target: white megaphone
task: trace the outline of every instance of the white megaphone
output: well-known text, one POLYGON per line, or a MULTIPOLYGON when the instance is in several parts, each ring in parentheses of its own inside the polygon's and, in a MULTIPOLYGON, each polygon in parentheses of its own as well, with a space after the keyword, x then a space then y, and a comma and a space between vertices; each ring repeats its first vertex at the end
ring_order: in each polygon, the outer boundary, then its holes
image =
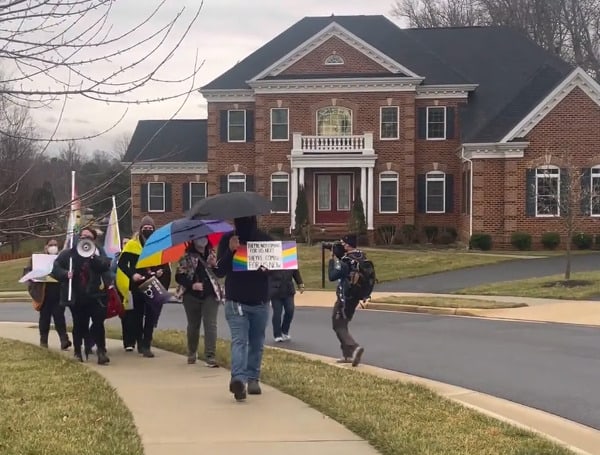
POLYGON ((84 258, 88 258, 96 254, 98 250, 94 242, 88 239, 81 239, 77 244, 76 250, 78 255, 84 258))

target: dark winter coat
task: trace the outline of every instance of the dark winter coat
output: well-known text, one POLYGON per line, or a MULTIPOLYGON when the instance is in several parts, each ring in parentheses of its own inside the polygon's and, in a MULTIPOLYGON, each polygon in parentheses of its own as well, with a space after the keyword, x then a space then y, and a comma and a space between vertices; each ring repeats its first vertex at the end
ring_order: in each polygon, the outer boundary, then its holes
POLYGON ((276 271, 272 271, 269 275, 269 294, 271 299, 281 299, 295 295, 296 290, 294 284, 294 280, 297 286, 303 285, 303 283, 299 270, 278 270, 276 271))

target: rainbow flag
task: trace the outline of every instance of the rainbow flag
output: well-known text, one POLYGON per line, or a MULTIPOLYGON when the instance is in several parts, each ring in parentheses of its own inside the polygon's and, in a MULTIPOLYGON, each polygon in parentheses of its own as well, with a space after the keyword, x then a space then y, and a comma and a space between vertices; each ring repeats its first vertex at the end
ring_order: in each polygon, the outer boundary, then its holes
POLYGON ((118 220, 115 197, 113 196, 112 200, 113 202, 113 206, 110 215, 108 224, 105 235, 104 244, 104 248, 106 255, 112 259, 117 253, 121 251, 121 242, 119 229, 118 220))
POLYGON ((253 242, 250 242, 250 248, 246 245, 242 245, 237 249, 232 262, 232 267, 233 271, 248 271, 256 268, 249 269, 249 262, 258 263, 266 267, 270 270, 292 270, 298 268, 297 249, 297 245, 295 241, 273 241, 271 242, 258 242, 264 244, 269 244, 273 247, 269 253, 269 259, 265 259, 264 263, 261 262, 261 253, 253 250, 253 242), (277 260, 273 260, 273 256, 277 256, 277 260))

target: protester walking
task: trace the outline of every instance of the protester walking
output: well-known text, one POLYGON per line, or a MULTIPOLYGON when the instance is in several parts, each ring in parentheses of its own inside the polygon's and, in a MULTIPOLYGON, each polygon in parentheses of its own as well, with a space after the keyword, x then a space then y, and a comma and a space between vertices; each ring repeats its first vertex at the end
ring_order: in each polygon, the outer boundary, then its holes
MULTIPOLYGON (((48 344, 51 321, 53 321, 55 329, 60 339, 60 346, 62 350, 68 350, 72 344, 68 336, 65 315, 65 307, 60 304, 60 283, 47 281, 42 282, 28 281, 28 290, 34 301, 34 307, 39 313, 39 320, 38 324, 40 336, 40 346, 48 349, 48 344)), ((49 239, 44 247, 44 254, 57 255, 59 251, 57 239, 49 239)), ((32 260, 24 271, 28 272, 32 270, 32 260)))
POLYGON ((202 237, 189 242, 184 256, 180 259, 175 277, 176 281, 179 285, 178 294, 182 296, 183 305, 187 320, 187 364, 195 364, 198 357, 198 350, 201 322, 204 327, 204 356, 206 366, 214 368, 219 366, 216 360, 217 323, 218 309, 223 297, 223 292, 217 278, 214 274, 213 269, 216 265, 216 254, 207 237, 202 237))
POLYGON ((153 358, 154 354, 151 349, 154 329, 158 323, 159 311, 148 302, 145 295, 138 287, 153 275, 159 280, 165 289, 169 288, 171 277, 170 265, 166 264, 150 268, 138 269, 136 265, 144 244, 155 230, 155 224, 152 218, 146 215, 141 220, 139 232, 125 246, 119 257, 117 273, 117 284, 122 295, 130 295, 133 301, 128 303, 133 306, 133 311, 126 311, 123 320, 123 334, 125 349, 131 352, 137 342, 138 352, 147 358, 153 358), (127 283, 124 290, 119 283, 127 283), (120 272, 125 279, 121 280, 120 272))
POLYGON ((234 218, 235 233, 224 235, 219 243, 216 273, 218 277, 225 277, 225 316, 229 326, 231 335, 231 379, 229 389, 237 401, 245 400, 247 394, 258 395, 262 393, 259 383, 266 328, 269 314, 269 284, 268 280, 269 272, 265 270, 237 272, 233 272, 233 261, 234 255, 239 246, 251 241, 271 241, 272 237, 259 230, 256 216, 234 218))
POLYGON ((294 281, 298 287, 300 293, 304 293, 304 285, 299 270, 280 270, 270 272, 269 281, 269 293, 273 312, 272 316, 273 336, 275 342, 282 342, 290 340, 290 329, 294 314, 295 306, 294 297, 296 292, 294 281))
MULTIPOLYGON (((77 241, 72 248, 64 250, 59 254, 54 263, 52 274, 61 284, 60 294, 61 298, 61 304, 70 306, 73 317, 73 333, 74 355, 79 361, 83 361, 82 348, 82 341, 90 339, 90 334, 97 347, 97 362, 102 365, 110 363, 106 349, 106 341, 104 323, 107 313, 108 296, 106 291, 112 284, 112 277, 110 273, 110 260, 106 255, 101 247, 95 244, 97 236, 96 231, 90 228, 83 228, 77 241), (91 256, 84 257, 79 254, 77 244, 84 241, 91 242, 95 250, 91 256), (69 299, 69 286, 71 286, 71 299, 69 299)), ((91 347, 86 346, 85 354, 86 360, 91 351, 91 347)))
POLYGON ((332 327, 340 343, 342 356, 337 363, 349 363, 356 367, 360 363, 364 350, 354 339, 350 333, 348 326, 360 301, 351 291, 350 275, 352 271, 356 269, 358 262, 366 260, 366 255, 356 248, 357 240, 355 235, 347 235, 341 241, 334 244, 332 250, 332 256, 329 262, 328 273, 330 281, 338 281, 336 292, 336 301, 334 305, 332 319, 332 327))

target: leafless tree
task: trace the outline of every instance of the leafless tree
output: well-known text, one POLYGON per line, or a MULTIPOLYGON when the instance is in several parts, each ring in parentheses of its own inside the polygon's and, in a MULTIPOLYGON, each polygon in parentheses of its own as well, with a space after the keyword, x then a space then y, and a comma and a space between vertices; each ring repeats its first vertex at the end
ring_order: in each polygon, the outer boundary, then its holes
POLYGON ((596 79, 600 79, 600 0, 395 0, 392 6, 391 15, 407 20, 410 26, 423 28, 492 25, 507 26, 522 31, 542 47, 583 68, 596 79))
POLYGON ((75 171, 79 170, 81 168, 83 159, 82 158, 82 154, 79 145, 73 140, 71 140, 62 147, 59 152, 59 158, 60 160, 68 170, 75 171))
POLYGON ((127 133, 123 133, 118 136, 114 143, 112 151, 114 156, 120 160, 123 159, 128 148, 129 144, 131 140, 131 134, 127 133))

